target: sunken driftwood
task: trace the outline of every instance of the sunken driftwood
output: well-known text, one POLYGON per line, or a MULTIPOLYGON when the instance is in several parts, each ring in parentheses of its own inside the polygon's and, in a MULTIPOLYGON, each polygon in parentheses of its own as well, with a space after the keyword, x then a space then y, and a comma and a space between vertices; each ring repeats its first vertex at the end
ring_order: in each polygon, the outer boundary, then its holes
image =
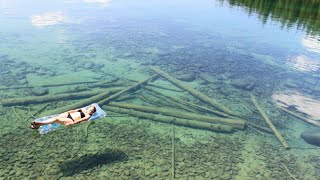
POLYGON ((39 87, 52 87, 65 86, 70 85, 85 84, 100 83, 102 82, 96 81, 86 81, 88 82, 83 82, 67 83, 51 84, 39 86, 22 86, 6 87, 0 88, 0 90, 16 89, 29 89, 39 87))
MULTIPOLYGON (((38 104, 42 103, 55 101, 64 100, 78 99, 91 97, 106 91, 106 90, 94 90, 92 91, 88 91, 73 93, 69 93, 57 94, 41 96, 34 96, 22 98, 12 98, 1 101, 2 106, 12 106, 21 105, 38 104)), ((118 92, 124 88, 111 88, 107 90, 112 93, 118 92)))
POLYGON ((169 91, 178 92, 183 92, 183 90, 170 88, 168 87, 163 86, 149 83, 145 85, 148 86, 156 88, 165 90, 169 91))
POLYGON ((158 76, 156 75, 154 75, 149 78, 145 80, 141 81, 138 83, 117 93, 113 94, 113 95, 105 99, 99 101, 98 104, 106 104, 122 95, 123 94, 127 93, 128 92, 136 89, 142 85, 146 83, 150 80, 154 79, 158 76))
POLYGON ((140 99, 145 102, 152 105, 159 107, 168 107, 168 103, 167 103, 156 98, 152 96, 148 95, 144 93, 138 97, 140 98, 140 99))
POLYGON ((139 99, 140 99, 144 102, 151 105, 154 105, 158 107, 165 106, 161 103, 163 102, 155 101, 151 100, 148 95, 148 97, 147 97, 144 95, 139 95, 139 99))
MULTIPOLYGON (((54 87, 65 86, 69 86, 81 84, 86 84, 92 88, 92 87, 96 87, 107 86, 119 80, 119 78, 116 78, 111 80, 102 82, 100 81, 88 81, 82 82, 64 83, 50 84, 38 86, 22 86, 4 87, 0 88, 0 90, 20 89, 26 89, 41 88, 54 87)), ((113 85, 112 87, 114 87, 113 85)))
POLYGON ((159 114, 180 118, 193 120, 218 124, 226 125, 240 130, 244 130, 245 125, 245 121, 237 119, 231 119, 215 117, 211 117, 187 112, 182 112, 180 111, 167 108, 157 107, 144 106, 126 103, 110 102, 109 105, 111 106, 123 108, 136 110, 150 113, 159 114))
POLYGON ((173 180, 175 177, 175 131, 173 123, 172 126, 172 157, 171 161, 172 159, 171 166, 171 174, 173 180))
POLYGON ((123 96, 116 99, 114 100, 117 102, 126 101, 131 100, 136 98, 136 96, 128 94, 128 95, 123 96))
MULTIPOLYGON (((183 92, 183 90, 170 88, 168 87, 162 86, 164 85, 153 84, 149 82, 149 83, 146 84, 146 86, 148 86, 161 89, 169 91, 178 92, 183 92)), ((130 81, 137 82, 139 81, 134 80, 130 80, 130 81)), ((129 80, 128 78, 127 80, 129 80)))
POLYGON ((316 126, 320 127, 320 122, 315 120, 312 120, 302 116, 287 109, 280 106, 277 107, 279 108, 284 112, 293 116, 301 120, 303 120, 303 121, 316 126))
POLYGON ((168 98, 165 96, 159 93, 159 94, 154 91, 149 91, 146 93, 150 94, 150 95, 155 97, 164 103, 165 103, 168 105, 166 106, 171 105, 173 107, 179 107, 179 108, 184 110, 188 112, 199 113, 199 112, 186 106, 182 104, 172 100, 173 99, 168 98))
POLYGON ((212 109, 202 106, 201 106, 197 104, 182 100, 172 97, 167 97, 171 99, 172 99, 172 100, 180 103, 185 105, 199 110, 207 113, 212 114, 217 116, 226 118, 230 117, 229 115, 212 109))
POLYGON ((238 116, 233 112, 231 111, 226 107, 202 93, 183 83, 183 82, 173 77, 166 73, 155 67, 150 67, 150 69, 163 77, 175 85, 188 92, 195 97, 204 102, 207 103, 212 106, 216 109, 226 113, 233 116, 238 116))
POLYGON ((156 77, 158 75, 155 75, 151 77, 132 86, 114 94, 109 97, 108 96, 113 93, 111 93, 108 91, 104 92, 92 97, 82 101, 66 106, 50 111, 46 113, 46 115, 55 114, 56 114, 68 111, 71 109, 75 109, 86 106, 95 102, 98 102, 98 104, 103 104, 115 99, 121 95, 127 92, 137 88, 141 85, 152 79, 156 77), (107 97, 109 98, 106 98, 107 97))
POLYGON ((287 167, 282 163, 281 163, 283 167, 284 167, 288 174, 290 178, 294 178, 292 179, 297 180, 297 178, 293 175, 292 175, 287 167))
POLYGON ((231 117, 227 114, 223 113, 219 111, 214 110, 200 105, 186 101, 173 97, 165 95, 164 94, 147 87, 144 88, 146 89, 160 95, 173 101, 189 107, 211 114, 216 115, 222 117, 226 117, 224 118, 231 117))
POLYGON ((271 129, 257 125, 252 123, 246 122, 247 125, 253 128, 255 128, 263 131, 269 133, 273 133, 271 129))
POLYGON ((286 149, 290 149, 290 148, 280 133, 275 127, 269 118, 263 110, 259 105, 254 95, 250 94, 251 95, 251 99, 254 104, 266 122, 275 135, 284 147, 286 149))
POLYGON ((61 113, 68 111, 72 109, 75 109, 83 107, 96 102, 107 97, 112 93, 108 91, 105 92, 101 93, 90 98, 88 98, 84 100, 78 101, 80 102, 75 103, 65 106, 62 107, 51 111, 47 111, 44 115, 43 113, 42 116, 61 113))
POLYGON ((132 110, 109 106, 103 106, 103 108, 113 112, 124 114, 127 114, 135 117, 147 119, 159 122, 166 123, 174 124, 180 126, 190 127, 192 128, 208 130, 216 132, 226 133, 230 133, 236 130, 233 127, 224 125, 216 124, 191 120, 181 118, 177 118, 168 116, 154 114, 148 113, 132 110))
POLYGON ((35 104, 49 102, 63 100, 77 99, 81 98, 85 98, 93 96, 101 93, 105 91, 100 90, 96 90, 94 91, 89 91, 74 93, 55 94, 51 95, 40 96, 36 96, 15 98, 6 99, 1 101, 2 106, 11 106, 22 105, 35 104))

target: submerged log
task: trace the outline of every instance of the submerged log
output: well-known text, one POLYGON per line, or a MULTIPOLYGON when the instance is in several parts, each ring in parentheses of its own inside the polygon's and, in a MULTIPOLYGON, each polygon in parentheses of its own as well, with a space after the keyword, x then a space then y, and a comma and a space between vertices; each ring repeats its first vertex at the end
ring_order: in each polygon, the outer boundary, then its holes
POLYGON ((2 106, 9 106, 24 105, 42 103, 54 101, 63 100, 74 99, 90 97, 98 94, 104 92, 100 90, 96 90, 94 91, 88 91, 75 93, 57 94, 47 95, 43 96, 39 96, 23 97, 6 99, 1 101, 2 106))
POLYGON ((62 108, 55 109, 51 111, 47 111, 47 112, 42 114, 42 116, 56 114, 62 113, 68 111, 72 109, 75 109, 83 107, 96 102, 107 97, 112 93, 108 91, 101 93, 90 98, 88 98, 84 100, 78 101, 80 102, 74 103, 66 106, 60 107, 62 108))
MULTIPOLYGON (((149 82, 149 83, 146 84, 146 86, 148 86, 156 88, 165 90, 169 91, 178 92, 183 92, 183 90, 170 88, 168 87, 162 86, 164 85, 153 84, 149 82)), ((127 80, 135 82, 137 82, 139 81, 128 79, 127 80)))
POLYGON ((224 112, 228 114, 234 116, 238 116, 233 112, 231 111, 226 107, 202 93, 183 83, 183 82, 173 77, 166 73, 155 67, 150 67, 150 69, 163 77, 175 85, 188 92, 195 97, 204 102, 207 103, 212 106, 216 109, 224 112))
POLYGON ((172 139, 172 145, 171 143, 172 147, 172 152, 171 167, 171 176, 173 180, 175 177, 175 132, 174 125, 172 125, 172 136, 171 141, 172 139))
POLYGON ((137 105, 125 103, 110 102, 109 105, 111 106, 123 108, 136 110, 150 113, 161 114, 175 117, 180 118, 194 120, 218 124, 227 125, 235 128, 240 130, 244 130, 245 125, 245 121, 237 119, 231 119, 215 117, 211 117, 192 113, 187 112, 183 112, 171 109, 166 108, 154 107, 137 105))
POLYGON ((106 104, 122 95, 123 94, 127 93, 128 92, 136 89, 142 85, 146 83, 150 80, 154 79, 158 76, 156 75, 154 75, 150 77, 149 78, 138 83, 117 93, 105 99, 99 101, 98 104, 106 104))
POLYGON ((303 121, 316 126, 320 127, 320 122, 315 120, 309 119, 300 115, 289 110, 280 106, 277 107, 279 108, 284 112, 293 116, 303 121))
POLYGON ((123 96, 114 100, 117 102, 120 102, 134 99, 137 97, 133 95, 126 95, 124 96, 123 96))
POLYGON ((123 114, 127 114, 136 117, 140 118, 147 119, 164 123, 168 123, 173 124, 180 126, 190 127, 192 128, 208 130, 216 132, 226 133, 230 133, 235 131, 235 128, 229 126, 209 123, 197 121, 184 119, 182 118, 178 118, 167 116, 154 114, 148 113, 132 110, 125 109, 109 106, 103 106, 104 109, 114 112, 123 114))
POLYGON ((251 94, 249 95, 251 95, 251 99, 254 104, 266 122, 275 135, 284 147, 286 149, 290 149, 290 148, 286 142, 283 138, 279 131, 277 130, 269 118, 263 110, 259 105, 256 100, 255 96, 251 94))
MULTIPOLYGON (((171 99, 162 94, 158 93, 154 91, 150 91, 148 88, 149 91, 147 93, 157 98, 158 99, 159 99, 163 102, 167 104, 167 106, 170 105, 172 107, 179 107, 179 108, 188 112, 199 113, 199 112, 186 106, 182 104, 177 102, 178 101, 174 101, 171 99)), ((143 88, 146 89, 146 88, 147 87, 143 88)))
POLYGON ((226 117, 224 118, 231 117, 227 114, 223 113, 219 111, 214 110, 200 105, 186 101, 173 97, 165 95, 164 94, 157 91, 150 89, 152 88, 145 87, 145 89, 146 89, 153 92, 163 96, 170 99, 175 102, 180 103, 184 105, 201 111, 204 112, 215 115, 222 117, 226 117))
POLYGON ((252 123, 246 122, 247 125, 253 127, 251 128, 255 128, 261 130, 265 132, 270 133, 272 134, 273 132, 271 129, 257 125, 252 123))
POLYGON ((28 89, 32 88, 47 87, 52 87, 65 86, 70 85, 85 84, 99 83, 99 81, 87 81, 85 82, 66 83, 52 84, 51 84, 39 86, 20 86, 8 87, 4 87, 0 88, 0 90, 16 89, 28 89))
POLYGON ((167 87, 159 85, 149 83, 145 85, 148 86, 156 88, 165 90, 169 91, 178 92, 183 92, 183 90, 178 89, 174 89, 167 87))
POLYGON ((43 114, 43 116, 46 115, 56 114, 68 111, 72 109, 75 109, 86 106, 93 103, 97 102, 101 105, 117 98, 121 95, 129 91, 137 88, 141 85, 154 78, 158 76, 156 75, 153 76, 132 86, 114 94, 109 97, 108 96, 113 93, 111 93, 108 91, 104 92, 92 97, 85 100, 80 101, 76 103, 66 106, 50 111, 45 114, 43 114), (109 98, 106 98, 107 97, 109 98))

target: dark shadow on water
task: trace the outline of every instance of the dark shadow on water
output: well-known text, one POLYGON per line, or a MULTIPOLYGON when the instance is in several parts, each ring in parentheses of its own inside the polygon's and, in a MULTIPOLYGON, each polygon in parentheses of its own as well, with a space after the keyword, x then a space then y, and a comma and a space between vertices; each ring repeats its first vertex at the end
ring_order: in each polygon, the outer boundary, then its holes
POLYGON ((80 157, 64 163, 60 165, 60 169, 62 173, 63 172, 64 176, 71 176, 75 174, 78 174, 82 172, 102 165, 106 165, 122 161, 126 161, 127 159, 127 154, 122 151, 110 149, 106 149, 106 150, 99 154, 87 154, 80 157))

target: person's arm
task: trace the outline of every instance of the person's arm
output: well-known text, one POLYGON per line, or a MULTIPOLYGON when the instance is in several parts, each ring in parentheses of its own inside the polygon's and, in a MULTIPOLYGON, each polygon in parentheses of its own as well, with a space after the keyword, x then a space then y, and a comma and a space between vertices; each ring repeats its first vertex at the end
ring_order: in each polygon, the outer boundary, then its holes
POLYGON ((79 112, 77 111, 81 109, 73 109, 75 110, 70 110, 66 112, 68 113, 72 113, 77 112, 79 112))
MULTIPOLYGON (((88 121, 90 118, 90 116, 86 114, 85 117, 84 117, 73 123, 74 124, 78 124, 84 121, 88 121)), ((72 125, 71 123, 70 125, 72 125)))

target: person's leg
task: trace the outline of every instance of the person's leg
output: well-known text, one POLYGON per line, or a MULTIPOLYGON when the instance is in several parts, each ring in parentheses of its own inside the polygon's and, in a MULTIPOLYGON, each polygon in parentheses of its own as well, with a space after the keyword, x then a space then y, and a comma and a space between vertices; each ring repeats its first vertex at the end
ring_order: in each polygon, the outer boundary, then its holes
POLYGON ((40 126, 49 124, 58 123, 66 126, 70 126, 70 125, 74 124, 74 121, 69 118, 51 118, 51 119, 41 122, 32 122, 31 124, 31 128, 34 129, 38 129, 40 126))
POLYGON ((48 119, 44 121, 39 122, 35 122, 35 121, 33 122, 37 125, 41 125, 39 126, 43 125, 57 123, 58 118, 57 117, 53 117, 53 118, 48 119))
POLYGON ((72 119, 68 118, 68 114, 70 113, 62 113, 57 116, 49 119, 48 119, 44 121, 39 122, 33 121, 32 125, 33 123, 35 126, 39 126, 48 124, 59 123, 65 125, 73 124, 75 122, 72 119))
POLYGON ((56 123, 58 123, 68 126, 74 124, 74 121, 72 119, 68 118, 59 117, 58 119, 57 117, 56 123))

